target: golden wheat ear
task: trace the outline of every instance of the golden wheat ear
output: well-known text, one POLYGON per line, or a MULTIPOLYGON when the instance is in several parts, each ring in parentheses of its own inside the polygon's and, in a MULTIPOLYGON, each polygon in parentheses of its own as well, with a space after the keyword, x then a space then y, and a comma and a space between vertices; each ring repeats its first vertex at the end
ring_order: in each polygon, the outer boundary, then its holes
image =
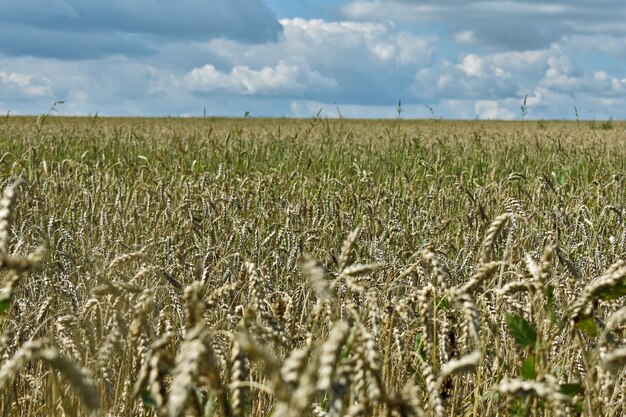
POLYGON ((56 348, 51 347, 45 348, 45 341, 38 340, 25 343, 0 369, 0 391, 3 391, 7 385, 13 381, 21 370, 31 361, 36 360, 42 360, 65 376, 79 396, 85 406, 91 409, 96 409, 100 407, 101 402, 92 378, 89 374, 89 372, 76 364, 71 360, 62 356, 56 348))
POLYGON ((2 198, 0 201, 0 255, 7 255, 8 253, 12 223, 13 223, 14 211, 17 201, 19 187, 23 182, 19 180, 5 188, 2 198))

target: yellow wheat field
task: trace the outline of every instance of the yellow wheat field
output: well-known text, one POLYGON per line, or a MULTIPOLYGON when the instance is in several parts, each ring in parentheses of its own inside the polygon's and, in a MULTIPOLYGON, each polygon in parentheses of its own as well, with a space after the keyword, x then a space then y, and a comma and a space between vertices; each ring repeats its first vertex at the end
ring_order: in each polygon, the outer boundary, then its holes
POLYGON ((0 406, 3 416, 460 416, 626 416, 626 130, 620 122, 602 126, 585 122, 494 122, 303 120, 6 118, 0 124, 0 267, 4 276, 0 296, 1 325, 0 406))

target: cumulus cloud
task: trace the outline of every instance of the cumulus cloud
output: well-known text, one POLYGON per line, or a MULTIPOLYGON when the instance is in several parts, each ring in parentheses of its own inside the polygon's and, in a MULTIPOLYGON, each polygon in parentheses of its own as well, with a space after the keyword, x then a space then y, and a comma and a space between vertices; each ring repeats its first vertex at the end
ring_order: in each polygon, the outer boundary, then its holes
POLYGON ((182 83, 188 90, 200 93, 223 91, 241 94, 309 94, 311 100, 334 101, 348 97, 360 103, 375 104, 397 100, 401 91, 393 84, 404 85, 410 83, 418 69, 430 66, 434 61, 434 38, 420 37, 404 31, 397 31, 393 25, 386 23, 349 22, 328 22, 317 19, 295 19, 282 19, 283 35, 278 42, 256 45, 248 45, 225 39, 218 39, 208 42, 203 48, 210 58, 205 65, 192 69, 184 78, 182 83))
POLYGON ((446 60, 436 66, 418 71, 415 77, 415 82, 412 89, 416 98, 427 101, 446 99, 489 99, 501 97, 509 97, 516 94, 518 88, 516 82, 506 68, 494 65, 484 58, 471 54, 464 57, 457 64, 446 60))
POLYGON ((355 22, 351 21, 329 22, 318 19, 307 20, 298 18, 281 20, 289 47, 297 48, 311 57, 315 54, 326 55, 324 59, 319 61, 331 66, 331 60, 338 58, 353 49, 353 53, 366 60, 362 63, 394 63, 400 65, 409 65, 428 66, 431 62, 433 57, 432 38, 419 37, 405 31, 396 31, 394 25, 386 23, 355 22))
POLYGON ((579 0, 515 1, 472 0, 468 1, 450 0, 427 0, 418 2, 410 0, 354 0, 344 6, 343 12, 349 19, 377 20, 384 19, 442 26, 460 43, 468 43, 468 38, 484 44, 494 45, 521 50, 542 48, 566 35, 584 34, 618 35, 626 32, 623 22, 626 18, 626 11, 621 0, 601 0, 597 1, 579 0))
POLYGON ((5 69, 0 80, 0 99, 3 103, 3 107, 15 114, 39 114, 47 111, 53 102, 63 99, 66 103, 58 107, 61 114, 87 115, 97 113, 115 115, 149 115, 168 114, 167 103, 178 104, 178 100, 181 96, 173 85, 171 75, 167 72, 147 64, 120 57, 95 62, 82 60, 74 61, 64 61, 30 57, 0 57, 5 69), (168 96, 169 103, 163 99, 168 96))
POLYGON ((223 1, 181 0, 174 2, 154 0, 112 0, 104 2, 99 0, 71 0, 57 1, 27 0, 3 0, 0 4, 0 36, 12 42, 4 42, 0 50, 4 53, 13 55, 28 54, 36 56, 82 57, 116 53, 131 55, 152 51, 165 41, 201 41, 221 37, 248 43, 269 42, 277 40, 282 30, 280 24, 263 0, 237 0, 223 1))
POLYGON ((553 44, 545 49, 528 51, 481 54, 473 53, 462 55, 455 61, 445 60, 435 66, 417 71, 413 91, 424 99, 443 104, 450 108, 450 103, 454 103, 453 109, 459 114, 467 114, 467 108, 472 103, 474 116, 484 119, 508 119, 522 116, 519 109, 524 97, 527 96, 528 118, 551 117, 563 117, 571 115, 574 104, 580 109, 586 105, 592 113, 604 108, 609 114, 623 114, 619 107, 626 92, 626 77, 617 76, 605 70, 586 69, 584 63, 574 60, 575 46, 567 42, 553 44))
POLYGON ((229 73, 220 72, 213 65, 209 64, 193 70, 183 78, 185 87, 193 91, 209 92, 222 91, 243 94, 266 94, 270 95, 291 94, 301 94, 305 91, 311 89, 336 87, 338 83, 333 79, 325 77, 318 72, 293 64, 289 64, 284 61, 279 61, 275 67, 266 67, 256 70, 244 65, 235 65, 229 73))
POLYGON ((12 96, 39 97, 48 95, 50 93, 49 80, 44 78, 36 80, 33 76, 18 72, 14 72, 0 71, 0 88, 6 96, 12 96))
POLYGON ((602 70, 592 71, 582 71, 576 68, 567 57, 562 56, 560 57, 551 57, 548 61, 549 67, 544 76, 538 83, 538 85, 557 91, 569 94, 590 94, 607 98, 622 96, 626 93, 626 77, 622 78, 614 77, 602 70))
POLYGON ((501 102, 496 100, 479 100, 475 102, 474 110, 475 108, 475 113, 480 119, 495 120, 499 119, 504 120, 510 120, 515 118, 517 116, 512 111, 506 108, 503 108, 501 102))
POLYGON ((551 69, 551 64, 567 58, 557 49, 546 49, 533 51, 496 53, 479 55, 473 53, 461 55, 456 62, 445 60, 435 66, 418 71, 415 78, 414 90, 427 99, 466 99, 487 100, 524 95, 526 91, 533 88, 551 69))
POLYGON ((296 18, 279 20, 284 30, 280 42, 255 45, 248 45, 225 39, 218 39, 208 42, 203 49, 226 62, 240 61, 262 63, 266 66, 286 57, 304 59, 326 68, 345 66, 352 66, 353 71, 367 70, 366 65, 375 65, 378 69, 382 65, 406 65, 422 67, 431 65, 434 57, 433 37, 420 37, 405 31, 398 31, 391 23, 378 23, 343 21, 329 22, 319 19, 308 19, 296 18))

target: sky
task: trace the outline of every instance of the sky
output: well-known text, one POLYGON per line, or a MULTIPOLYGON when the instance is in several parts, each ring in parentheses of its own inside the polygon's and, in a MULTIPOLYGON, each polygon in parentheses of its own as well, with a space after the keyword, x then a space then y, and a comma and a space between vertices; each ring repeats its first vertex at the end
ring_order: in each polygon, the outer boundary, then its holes
POLYGON ((1 0, 0 5, 0 114, 42 114, 56 101, 65 101, 56 107, 61 115, 160 116, 189 117, 226 116, 314 117, 393 118, 400 116, 404 118, 501 119, 575 119, 577 111, 579 119, 626 119, 626 3, 622 0, 560 0, 556 1, 462 0, 181 0, 1 0))

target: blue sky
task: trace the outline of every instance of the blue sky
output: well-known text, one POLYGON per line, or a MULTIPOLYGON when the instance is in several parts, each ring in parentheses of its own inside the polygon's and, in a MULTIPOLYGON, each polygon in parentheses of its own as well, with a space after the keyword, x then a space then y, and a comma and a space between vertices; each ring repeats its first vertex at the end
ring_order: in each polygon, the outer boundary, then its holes
POLYGON ((201 116, 205 108, 208 115, 241 116, 247 111, 253 116, 311 117, 321 109, 324 117, 338 117, 337 108, 344 117, 393 118, 400 98, 405 118, 430 117, 429 106, 438 117, 472 119, 521 119, 520 105, 527 94, 527 119, 573 119, 575 105, 582 119, 626 119, 626 4, 621 0, 561 0, 557 1, 463 0, 264 0, 107 0, 1 0, 0 5, 0 113, 38 114, 46 111, 56 100, 66 100, 58 109, 64 115, 201 116))

